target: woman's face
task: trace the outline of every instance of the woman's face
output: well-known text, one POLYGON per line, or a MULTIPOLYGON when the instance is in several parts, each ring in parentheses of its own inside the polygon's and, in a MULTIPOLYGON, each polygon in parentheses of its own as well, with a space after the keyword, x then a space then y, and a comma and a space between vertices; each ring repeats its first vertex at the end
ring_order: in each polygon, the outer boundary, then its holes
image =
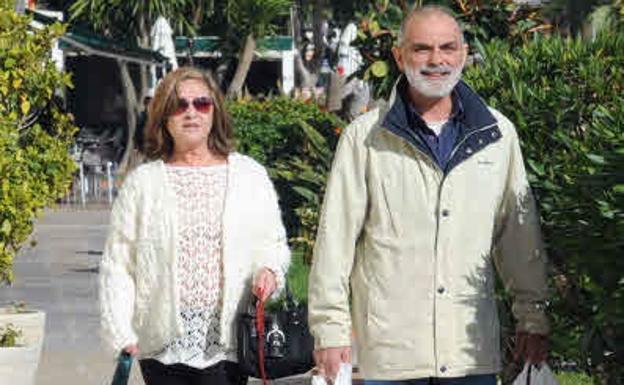
POLYGON ((207 147, 207 139, 212 128, 214 112, 214 100, 212 94, 209 89, 203 81, 194 79, 188 79, 179 83, 178 88, 178 105, 167 121, 167 129, 173 139, 174 145, 174 151, 182 151, 195 149, 203 145, 207 147))

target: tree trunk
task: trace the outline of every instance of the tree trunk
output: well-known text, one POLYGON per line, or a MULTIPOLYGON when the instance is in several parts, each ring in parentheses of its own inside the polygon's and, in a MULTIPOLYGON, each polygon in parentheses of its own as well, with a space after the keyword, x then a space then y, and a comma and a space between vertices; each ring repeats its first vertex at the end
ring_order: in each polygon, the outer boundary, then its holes
POLYGON ((125 101, 126 111, 126 116, 127 138, 123 155, 119 167, 119 171, 124 174, 127 170, 130 155, 134 147, 134 137, 136 129, 136 125, 138 110, 138 106, 137 95, 134 84, 129 72, 128 63, 122 60, 117 60, 118 67, 120 72, 123 93, 125 101))
POLYGON ((192 13, 192 21, 193 25, 192 25, 195 30, 199 30, 199 25, 203 22, 203 18, 206 12, 205 11, 203 5, 204 4, 200 2, 194 9, 192 13))
POLYGON ((301 1, 296 1, 294 5, 291 9, 291 25, 294 42, 296 47, 300 49, 303 40, 301 34, 302 25, 301 20, 301 1))
POLYGON ((256 47, 255 39, 252 33, 249 33, 246 38, 244 47, 239 59, 238 65, 234 76, 227 92, 227 97, 230 99, 235 99, 240 97, 242 93, 242 89, 251 65, 253 58, 253 54, 256 47))
MULTIPOLYGON (((136 92, 137 101, 142 101, 146 94, 147 90, 150 86, 150 79, 147 77, 151 75, 151 69, 145 64, 140 64, 140 87, 137 93, 136 92)), ((139 36, 137 36, 138 42, 138 46, 145 49, 151 49, 150 40, 150 32, 145 18, 142 14, 139 19, 139 36)))
POLYGON ((315 0, 314 4, 313 13, 313 28, 315 51, 313 63, 314 63, 311 72, 318 73, 321 66, 322 61, 325 51, 325 47, 323 37, 323 26, 326 20, 324 13, 325 5, 325 0, 315 0))
POLYGON ((329 85, 327 90, 326 107, 328 111, 332 112, 336 112, 342 110, 343 98, 343 90, 345 82, 345 76, 342 76, 333 70, 330 75, 329 85))
MULTIPOLYGON (((406 1, 407 0, 399 0, 399 6, 404 14, 406 14, 408 13, 410 8, 406 1)), ((421 5, 422 7, 422 4, 421 5)))

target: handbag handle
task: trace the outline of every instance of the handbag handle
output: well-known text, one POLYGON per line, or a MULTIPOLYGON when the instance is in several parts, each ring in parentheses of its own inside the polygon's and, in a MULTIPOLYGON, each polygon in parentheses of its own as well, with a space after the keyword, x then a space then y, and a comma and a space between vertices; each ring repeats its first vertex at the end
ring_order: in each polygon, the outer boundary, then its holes
MULTIPOLYGON (((256 326, 258 342, 258 363, 262 381, 264 385, 268 385, 268 381, 266 375, 265 369, 264 350, 265 328, 264 309, 265 302, 260 299, 256 299, 256 326)), ((262 291, 260 294, 262 295, 262 291)))
MULTIPOLYGON (((284 305, 287 310, 295 309, 297 304, 296 303, 292 292, 289 287, 289 281, 287 277, 285 279, 284 292, 285 290, 285 298, 284 305)), ((259 298, 252 294, 248 306, 248 314, 255 315, 257 314, 257 303, 259 302, 259 298)))
MULTIPOLYGON (((264 351, 265 335, 265 301, 262 300, 254 295, 252 295, 250 314, 255 315, 256 327, 258 342, 258 363, 263 385, 268 385, 268 380, 266 376, 264 351)), ((289 287, 288 279, 286 277, 285 286, 285 292, 286 296, 285 305, 287 310, 295 309, 296 306, 292 292, 289 287)), ((262 292, 259 292, 260 296, 262 296, 262 292)))

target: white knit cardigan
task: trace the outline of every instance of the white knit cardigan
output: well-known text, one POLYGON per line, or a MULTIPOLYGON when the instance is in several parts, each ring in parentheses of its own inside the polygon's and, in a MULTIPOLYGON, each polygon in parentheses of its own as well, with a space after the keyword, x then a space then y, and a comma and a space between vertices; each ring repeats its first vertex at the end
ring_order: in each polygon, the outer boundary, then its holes
MULTIPOLYGON (((150 357, 160 351, 169 342, 182 335, 184 331, 180 315, 178 275, 176 271, 176 248, 178 235, 175 204, 175 194, 168 180, 165 165, 161 160, 142 165, 128 175, 115 201, 111 215, 109 232, 100 267, 100 299, 103 339, 115 353, 127 345, 138 344, 141 357, 150 357)), ((264 168, 249 157, 234 153, 228 156, 227 188, 222 220, 223 302, 220 324, 221 340, 227 350, 236 350, 235 322, 237 313, 243 309, 251 292, 252 275, 262 267, 269 267, 278 276, 278 288, 282 288, 290 257, 275 190, 264 168)))

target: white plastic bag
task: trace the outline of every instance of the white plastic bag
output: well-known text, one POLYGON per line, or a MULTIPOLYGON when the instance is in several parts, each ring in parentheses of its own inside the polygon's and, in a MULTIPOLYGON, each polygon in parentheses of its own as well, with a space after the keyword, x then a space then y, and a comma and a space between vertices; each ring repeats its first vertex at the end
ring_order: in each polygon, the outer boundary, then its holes
POLYGON ((549 366, 546 363, 538 365, 532 365, 526 364, 523 369, 521 373, 517 376, 512 385, 560 385, 549 366))
MULTIPOLYGON (((341 363, 335 381, 331 384, 336 385, 352 385, 352 365, 347 363, 341 363)), ((323 376, 317 375, 313 375, 311 383, 313 385, 327 385, 327 382, 323 376)))

